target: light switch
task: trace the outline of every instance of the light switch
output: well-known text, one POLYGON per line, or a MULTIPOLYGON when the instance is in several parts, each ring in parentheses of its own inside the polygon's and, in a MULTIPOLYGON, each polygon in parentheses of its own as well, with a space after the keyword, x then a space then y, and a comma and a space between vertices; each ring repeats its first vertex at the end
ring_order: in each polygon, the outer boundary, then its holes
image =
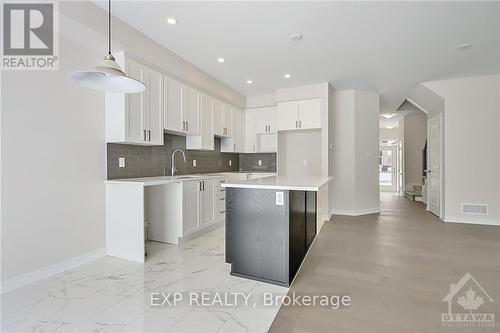
POLYGON ((126 165, 125 161, 125 157, 119 157, 119 168, 124 168, 126 165))
POLYGON ((284 206, 284 192, 276 192, 276 205, 282 206, 283 204, 284 206))
POLYGON ((258 160, 258 166, 262 166, 262 160, 258 160))
POLYGON ((196 167, 197 166, 197 162, 194 158, 193 160, 193 167, 196 167))

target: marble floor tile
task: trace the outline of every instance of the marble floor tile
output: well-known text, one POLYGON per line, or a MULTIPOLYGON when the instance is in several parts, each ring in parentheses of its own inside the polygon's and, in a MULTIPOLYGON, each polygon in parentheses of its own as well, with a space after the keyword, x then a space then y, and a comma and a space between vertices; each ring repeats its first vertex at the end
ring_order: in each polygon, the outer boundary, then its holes
POLYGON ((185 301, 174 306, 151 307, 151 293, 183 292, 185 299, 189 292, 232 292, 261 294, 265 292, 286 293, 288 289, 254 281, 230 276, 230 266, 224 262, 224 228, 218 228, 178 246, 153 242, 147 242, 148 254, 146 263, 142 264, 107 256, 85 265, 61 273, 31 285, 17 289, 2 295, 1 322, 2 332, 205 332, 267 332, 280 306, 254 308, 243 304, 227 306, 197 306, 185 301))

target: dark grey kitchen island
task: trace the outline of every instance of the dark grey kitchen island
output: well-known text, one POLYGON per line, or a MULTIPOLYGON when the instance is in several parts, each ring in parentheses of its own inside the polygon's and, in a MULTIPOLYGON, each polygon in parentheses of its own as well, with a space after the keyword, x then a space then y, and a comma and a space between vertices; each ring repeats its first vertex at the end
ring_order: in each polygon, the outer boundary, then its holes
POLYGON ((290 286, 307 252, 324 221, 328 219, 326 212, 329 177, 313 177, 297 178, 273 176, 254 180, 224 183, 226 194, 226 262, 231 263, 231 275, 247 278, 284 286, 290 286))

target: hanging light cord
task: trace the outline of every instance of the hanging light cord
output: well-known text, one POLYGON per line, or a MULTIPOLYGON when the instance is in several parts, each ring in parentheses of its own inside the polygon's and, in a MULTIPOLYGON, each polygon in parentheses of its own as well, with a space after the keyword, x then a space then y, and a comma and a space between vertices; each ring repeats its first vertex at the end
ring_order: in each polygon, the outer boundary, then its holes
POLYGON ((111 0, 108 0, 108 54, 111 55, 111 0))

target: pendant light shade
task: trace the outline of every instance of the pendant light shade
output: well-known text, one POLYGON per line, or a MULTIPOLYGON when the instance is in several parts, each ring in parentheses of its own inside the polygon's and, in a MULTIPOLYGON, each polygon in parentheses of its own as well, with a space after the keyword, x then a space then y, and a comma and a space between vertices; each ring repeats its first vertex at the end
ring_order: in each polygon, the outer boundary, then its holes
POLYGON ((128 76, 122 71, 120 67, 115 61, 114 57, 110 54, 107 54, 98 66, 86 71, 78 71, 70 73, 70 78, 77 84, 84 87, 97 90, 102 90, 115 93, 134 93, 144 91, 146 87, 142 82, 128 76))
POLYGON ((102 90, 115 93, 137 93, 145 90, 146 86, 140 81, 126 75, 122 70, 111 53, 111 0, 108 0, 108 54, 101 60, 100 64, 92 69, 84 71, 78 71, 70 73, 70 78, 77 84, 84 87, 97 90, 102 90))

